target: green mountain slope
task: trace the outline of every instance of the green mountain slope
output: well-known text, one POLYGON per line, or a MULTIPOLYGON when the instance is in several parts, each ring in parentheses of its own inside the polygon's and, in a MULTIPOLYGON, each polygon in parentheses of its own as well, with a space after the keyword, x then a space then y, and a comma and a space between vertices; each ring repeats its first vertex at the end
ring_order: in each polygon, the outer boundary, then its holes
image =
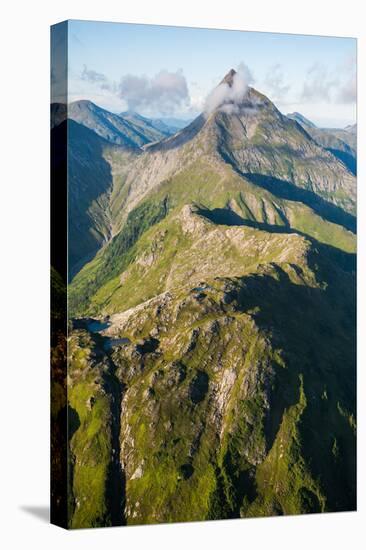
MULTIPOLYGON (((354 397, 354 388, 348 384, 354 368, 344 351, 340 362, 333 360, 334 338, 338 333, 337 355, 354 340, 348 330, 334 332, 336 324, 329 329, 330 300, 322 290, 307 284, 303 288, 304 276, 286 264, 271 264, 255 276, 236 279, 214 279, 181 295, 165 296, 132 314, 119 325, 120 334, 151 340, 151 306, 163 319, 154 333, 155 349, 134 359, 132 344, 112 354, 128 384, 124 403, 128 412, 122 421, 121 456, 127 476, 127 514, 131 522, 203 519, 207 517, 221 517, 226 512, 228 517, 323 510, 352 506, 352 464, 354 408, 350 407, 354 397), (332 476, 338 471, 340 454, 332 449, 342 445, 347 449, 341 459, 346 470, 341 484, 335 490, 332 476), (298 324, 308 323, 310 332, 299 331, 298 324), (325 325, 330 331, 326 337, 315 337, 318 331, 324 334, 325 325), (323 421, 327 436, 319 433, 319 424, 323 421), (315 310, 319 316, 316 323, 310 322, 315 310), (290 313, 286 307, 289 299, 294 305, 290 313), (152 446, 157 451, 151 455, 145 451, 152 446), (129 379, 131 371, 137 370, 137 376, 129 379), (324 316, 320 314, 318 307, 324 308, 324 316), (339 386, 340 378, 346 386, 339 386)), ((341 317, 344 305, 337 303, 341 317)))
POLYGON ((73 429, 70 441, 72 499, 70 505, 70 526, 151 523, 333 511, 354 509, 356 497, 355 442, 356 416, 355 387, 355 178, 344 164, 318 144, 299 124, 284 117, 267 98, 250 88, 239 105, 201 116, 177 134, 145 147, 138 155, 128 157, 116 148, 103 153, 113 179, 108 201, 111 237, 74 278, 67 294, 72 322, 69 373, 73 429))
MULTIPOLYGON (((282 115, 269 100, 254 90, 250 89, 239 112, 231 115, 223 112, 214 112, 208 117, 201 116, 177 134, 158 143, 149 145, 145 153, 127 155, 127 151, 99 146, 108 152, 102 157, 110 166, 108 176, 104 173, 98 186, 106 187, 102 180, 109 179, 108 205, 102 204, 102 210, 108 213, 109 235, 115 235, 121 230, 129 212, 146 196, 166 181, 191 171, 195 178, 195 165, 197 160, 207 166, 215 165, 217 173, 227 172, 228 164, 245 181, 254 183, 257 196, 259 187, 270 192, 272 196, 270 202, 287 199, 308 205, 319 216, 353 231, 356 227, 354 218, 356 189, 355 179, 351 172, 331 154, 315 143, 299 126, 282 115)), ((80 109, 84 116, 78 115, 84 124, 99 127, 94 116, 100 120, 99 108, 88 102, 77 102, 70 107, 70 116, 75 116, 74 109, 80 109), (89 117, 91 111, 94 118, 86 119, 84 113, 89 117)), ((106 227, 102 228, 100 237, 100 221, 96 215, 95 225, 97 235, 90 238, 98 241, 95 247, 88 243, 86 255, 82 244, 80 247, 82 258, 87 258, 99 249, 106 235, 106 227)), ((88 152, 88 147, 79 147, 78 156, 82 170, 92 170, 92 158, 88 152)), ((250 207, 245 209, 244 218, 253 218, 250 207)), ((196 199, 187 193, 187 203, 196 199)), ((263 216, 254 215, 256 221, 263 221, 263 216)), ((277 211, 276 202, 269 210, 277 211)), ((76 262, 76 272, 83 264, 76 262)), ((87 214, 93 218, 93 211, 87 214)), ((86 141, 86 132, 82 140, 86 141)), ((144 118, 140 117, 143 125, 144 118)))
MULTIPOLYGON (((160 185, 131 212, 124 227, 105 248, 100 251, 92 262, 86 265, 76 276, 70 289, 69 304, 73 314, 107 314, 136 303, 137 297, 142 301, 167 289, 170 281, 167 277, 176 264, 183 266, 182 273, 188 273, 187 258, 180 255, 192 246, 199 251, 198 233, 193 235, 193 240, 187 241, 183 227, 183 212, 189 210, 189 201, 193 202, 198 210, 214 222, 217 218, 222 224, 238 226, 236 233, 247 235, 245 227, 251 227, 260 240, 260 229, 273 233, 309 235, 309 237, 349 252, 354 252, 356 244, 355 235, 343 226, 336 224, 331 216, 328 220, 300 201, 289 201, 276 196, 261 187, 256 186, 250 181, 240 177, 227 165, 210 166, 198 160, 187 169, 160 185), (163 261, 155 262, 161 256, 163 261), (167 220, 159 221, 168 215, 167 220), (146 225, 141 224, 142 217, 146 225), (143 269, 146 262, 148 269, 143 269), (142 292, 138 292, 140 285, 142 292)), ((230 238, 226 239, 225 250, 217 249, 215 244, 209 249, 207 239, 213 224, 206 224, 206 232, 201 240, 205 255, 203 259, 212 269, 225 257, 231 261, 231 250, 239 265, 238 270, 242 270, 243 260, 230 245, 230 238)), ((200 270, 196 269, 198 279, 200 270)), ((347 214, 342 214, 348 221, 347 214)))
MULTIPOLYGON (((125 478, 125 507, 119 521, 130 523, 199 520, 213 518, 300 513, 353 509, 355 505, 355 387, 352 258, 342 253, 339 258, 327 247, 317 249, 293 235, 294 247, 280 263, 283 252, 276 253, 272 245, 272 262, 259 265, 255 273, 237 277, 208 277, 195 286, 188 284, 160 295, 126 312, 113 315, 108 328, 99 337, 103 342, 122 337, 124 343, 104 353, 114 367, 104 367, 107 373, 114 372, 121 385, 118 395, 122 401, 119 454, 125 478)), ((88 386, 93 398, 93 414, 102 403, 95 380, 98 371, 85 360, 85 368, 91 378, 88 386)), ((76 462, 81 463, 75 438, 88 437, 80 427, 71 442, 76 462)), ((86 478, 83 485, 73 485, 77 499, 90 489, 86 478)), ((80 417, 90 396, 82 395, 80 404, 73 402, 80 417)), ((89 346, 79 338, 79 355, 88 354, 89 346)), ((103 346, 99 341, 98 363, 103 365, 103 346)), ((98 467, 103 467, 102 455, 94 458, 98 467)), ((73 359, 71 373, 81 371, 73 359)), ((91 413, 86 414, 88 430, 92 421, 91 413)), ((110 437, 101 427, 99 437, 110 437)), ((99 501, 88 499, 95 507, 99 501)), ((100 496, 100 505, 108 502, 100 496)), ((74 390, 80 395, 81 385, 74 390)), ((101 479, 105 492, 107 484, 101 479)))
POLYGON ((297 187, 314 193, 351 213, 355 211, 355 199, 356 193, 354 176, 330 154, 308 137, 299 125, 289 120, 281 114, 269 100, 251 88, 248 94, 247 105, 242 106, 242 110, 236 118, 221 112, 215 121, 218 134, 218 148, 224 158, 243 174, 271 177, 286 183, 292 183, 297 187), (245 138, 243 141, 243 127, 245 131, 245 138), (256 106, 253 114, 252 104, 256 106))
POLYGON ((289 185, 293 192, 298 189, 307 193, 309 197, 315 195, 351 214, 355 214, 356 181, 354 175, 332 154, 317 144, 301 126, 282 115, 269 100, 249 87, 248 94, 239 111, 232 114, 216 111, 207 116, 201 115, 179 133, 158 143, 146 145, 145 152, 131 166, 125 183, 128 190, 128 197, 124 205, 126 215, 153 189, 165 180, 179 173, 197 160, 205 159, 208 165, 219 161, 232 166, 240 176, 256 178, 256 185, 265 185, 270 177, 283 186, 289 185))

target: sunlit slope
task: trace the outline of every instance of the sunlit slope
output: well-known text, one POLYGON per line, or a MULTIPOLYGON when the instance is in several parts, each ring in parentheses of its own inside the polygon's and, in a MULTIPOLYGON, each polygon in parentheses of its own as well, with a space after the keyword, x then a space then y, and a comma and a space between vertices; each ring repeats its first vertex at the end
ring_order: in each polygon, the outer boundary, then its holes
POLYGON ((70 526, 79 527, 97 525, 150 523, 352 510, 356 507, 355 230, 356 179, 343 163, 319 144, 296 122, 284 117, 268 99, 251 88, 241 103, 227 113, 219 109, 201 116, 176 135, 149 146, 129 159, 114 148, 104 153, 111 170, 112 184, 108 198, 111 235, 93 259, 77 273, 69 288, 70 337, 69 398, 72 409, 70 526), (104 327, 97 335, 89 330, 90 317, 99 319, 104 327), (120 339, 110 348, 110 339, 120 339))
MULTIPOLYGON (((132 524, 301 513, 355 509, 355 385, 353 265, 351 257, 326 248, 315 250, 301 237, 291 235, 297 241, 296 254, 278 257, 273 249, 272 262, 259 265, 256 272, 236 277, 208 276, 196 284, 191 281, 126 311, 112 315, 105 336, 128 338, 129 343, 112 351, 109 358, 114 368, 104 365, 105 372, 114 372, 121 385, 122 412, 119 441, 119 455, 126 481, 123 521, 132 524)), ((97 414, 107 397, 95 384, 90 386, 95 401, 88 416, 97 414)), ((89 343, 79 339, 79 358, 87 368, 89 343)), ((86 392, 79 405, 72 393, 73 404, 81 415, 89 398, 86 392)), ((84 436, 75 434, 72 446, 79 464, 77 441, 84 436)), ((75 486, 77 494, 86 494, 89 486, 85 477, 85 487, 75 486)), ((108 440, 108 433, 100 425, 98 437, 108 440)), ((95 379, 99 370, 94 367, 86 372, 95 379)), ((103 354, 99 351, 94 360, 103 365, 103 354)), ((101 508, 109 502, 99 495, 101 508)), ((84 506, 82 502, 76 513, 79 518, 84 506)))
POLYGON ((200 277, 200 264, 209 266, 213 273, 216 266, 224 263, 228 275, 232 266, 235 274, 244 273, 248 266, 248 257, 255 252, 257 243, 262 239, 262 232, 275 242, 282 238, 281 252, 295 252, 298 245, 294 233, 349 252, 354 252, 356 244, 355 235, 349 230, 333 221, 339 214, 337 207, 329 206, 328 219, 317 213, 321 206, 312 208, 300 201, 290 201, 279 197, 239 176, 227 165, 220 163, 210 166, 198 161, 184 171, 163 183, 132 211, 122 229, 91 263, 87 264, 75 278, 70 289, 70 307, 77 313, 106 313, 129 307, 131 303, 136 304, 138 299, 144 300, 166 289, 168 284, 180 284, 167 276, 179 266, 183 281, 191 268, 189 261, 190 255, 186 249, 192 247, 201 258, 192 261, 197 263, 196 274, 200 277), (189 211, 189 204, 193 205, 193 217, 198 220, 206 219, 206 228, 201 236, 198 231, 188 239, 183 227, 184 212, 189 211), (225 243, 215 243, 210 235, 225 235, 225 243), (234 242, 240 234, 240 244, 234 242))

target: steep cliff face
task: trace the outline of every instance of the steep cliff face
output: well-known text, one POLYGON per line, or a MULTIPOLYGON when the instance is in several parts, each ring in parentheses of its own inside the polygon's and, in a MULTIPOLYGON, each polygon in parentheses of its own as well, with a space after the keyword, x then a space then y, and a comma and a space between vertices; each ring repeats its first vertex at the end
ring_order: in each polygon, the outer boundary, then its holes
POLYGON ((75 277, 69 291, 69 310, 73 317, 70 335, 70 467, 73 497, 70 503, 70 525, 74 527, 124 523, 131 524, 304 513, 355 509, 356 492, 355 413, 355 179, 343 164, 313 140, 298 124, 281 115, 269 100, 251 88, 239 105, 203 115, 177 134, 152 145, 127 160, 114 149, 104 154, 112 168, 113 187, 108 201, 114 235, 75 277))

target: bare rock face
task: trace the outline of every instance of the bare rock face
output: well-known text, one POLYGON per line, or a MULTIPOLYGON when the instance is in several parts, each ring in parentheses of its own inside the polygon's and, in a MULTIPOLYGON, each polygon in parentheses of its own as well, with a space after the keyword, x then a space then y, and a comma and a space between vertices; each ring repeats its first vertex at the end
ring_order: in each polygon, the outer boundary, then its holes
POLYGON ((180 219, 183 231, 185 233, 197 235, 202 234, 205 230, 205 224, 203 220, 195 214, 195 209, 190 205, 185 205, 182 209, 180 219))

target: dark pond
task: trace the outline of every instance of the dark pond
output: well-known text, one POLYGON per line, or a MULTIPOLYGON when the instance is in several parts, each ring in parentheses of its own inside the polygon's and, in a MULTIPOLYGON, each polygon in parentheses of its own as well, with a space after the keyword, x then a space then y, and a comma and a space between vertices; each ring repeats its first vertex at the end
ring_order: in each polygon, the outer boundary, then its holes
MULTIPOLYGON (((110 325, 110 321, 103 321, 92 319, 87 322, 86 326, 89 331, 93 333, 99 333, 107 329, 110 325)), ((103 336, 104 343, 103 346, 105 350, 109 350, 114 347, 124 345, 130 343, 129 338, 114 338, 106 336, 103 336)))
POLYGON ((119 346, 130 343, 130 339, 128 338, 118 338, 114 339, 112 338, 108 338, 105 343, 103 347, 107 350, 117 346, 119 346))
POLYGON ((87 323, 87 328, 90 332, 97 333, 102 331, 106 329, 110 326, 110 322, 104 322, 97 320, 92 320, 87 323))

